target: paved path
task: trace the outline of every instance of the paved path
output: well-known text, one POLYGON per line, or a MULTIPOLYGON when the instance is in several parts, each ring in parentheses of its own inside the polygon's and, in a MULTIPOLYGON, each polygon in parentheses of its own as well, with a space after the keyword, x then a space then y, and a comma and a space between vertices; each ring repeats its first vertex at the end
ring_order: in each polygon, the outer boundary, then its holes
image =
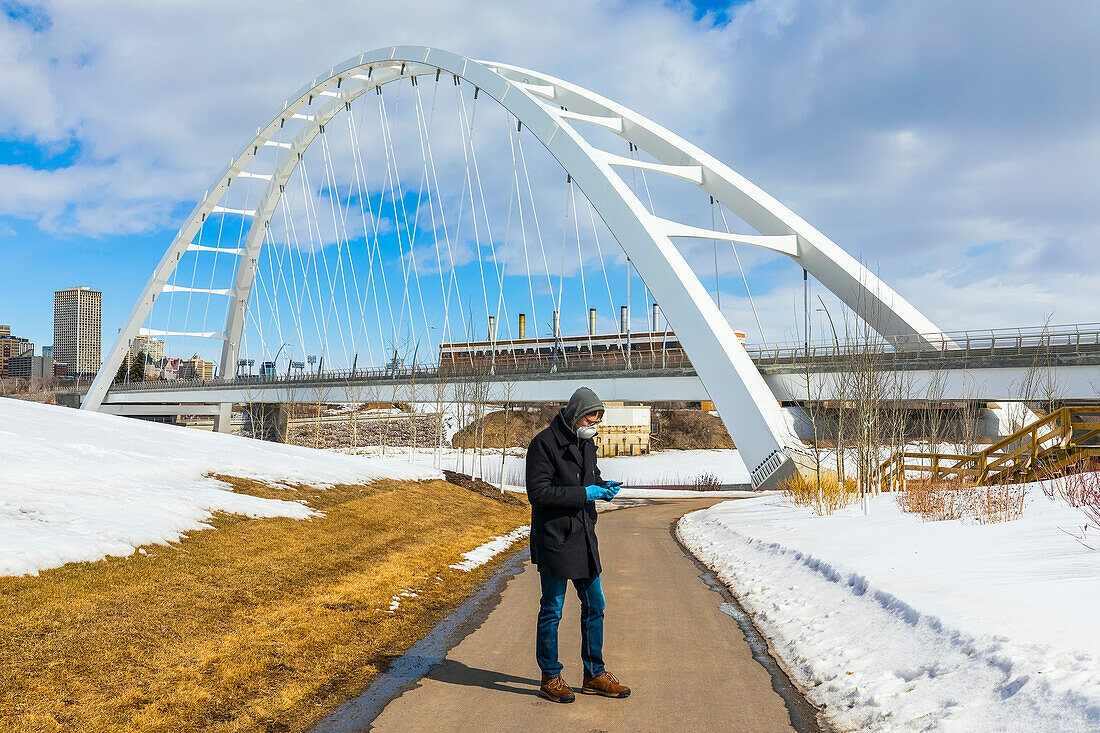
MULTIPOLYGON (((479 628, 451 650, 444 663, 434 668, 420 684, 388 704, 369 730, 382 731, 555 731, 791 731, 789 715, 781 697, 773 690, 768 672, 752 658, 750 649, 735 621, 717 608, 723 600, 699 578, 699 571, 670 535, 670 523, 687 512, 716 502, 684 499, 601 514, 598 524, 607 601, 604 654, 608 668, 633 690, 624 701, 578 694, 574 704, 555 704, 538 697, 539 676, 533 653, 539 590, 537 571, 529 564, 503 591, 500 602, 479 628)), ((581 683, 579 648, 579 604, 571 587, 560 629, 560 653, 566 681, 576 689, 581 683)))

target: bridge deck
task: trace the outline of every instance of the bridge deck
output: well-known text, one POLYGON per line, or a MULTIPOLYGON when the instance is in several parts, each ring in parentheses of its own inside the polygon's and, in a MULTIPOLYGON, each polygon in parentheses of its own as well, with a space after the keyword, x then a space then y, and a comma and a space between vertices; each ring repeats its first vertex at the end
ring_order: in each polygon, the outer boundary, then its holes
MULTIPOLYGON (((607 399, 656 400, 699 400, 709 398, 687 358, 633 358, 628 366, 618 354, 596 354, 583 358, 565 356, 556 362, 511 363, 504 357, 489 370, 454 364, 383 370, 330 371, 319 374, 294 374, 271 377, 247 376, 229 379, 168 381, 113 385, 106 404, 160 404, 235 402, 291 402, 314 398, 333 402, 386 400, 427 401, 461 399, 471 385, 488 384, 486 400, 523 402, 561 400, 579 384, 598 385, 607 399)), ((810 396, 817 399, 836 399, 838 375, 861 369, 908 372, 912 397, 921 397, 933 379, 943 381, 943 399, 1019 399, 1023 383, 1049 371, 1061 399, 1094 400, 1100 390, 1100 338, 1076 339, 1071 336, 1058 343, 997 342, 963 345, 957 349, 859 352, 842 343, 831 349, 815 344, 810 349, 778 348, 749 352, 779 401, 806 400, 808 374, 811 382, 810 396)))

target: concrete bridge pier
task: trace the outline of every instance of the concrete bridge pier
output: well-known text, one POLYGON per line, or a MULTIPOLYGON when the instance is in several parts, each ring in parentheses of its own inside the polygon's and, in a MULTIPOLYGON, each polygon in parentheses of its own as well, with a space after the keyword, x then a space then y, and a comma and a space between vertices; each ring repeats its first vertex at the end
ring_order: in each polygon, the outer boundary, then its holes
POLYGON ((221 433, 230 433, 232 429, 231 423, 233 403, 217 403, 217 411, 214 417, 214 431, 221 433))
POLYGON ((246 409, 246 429, 251 433, 252 437, 269 441, 282 443, 286 442, 289 426, 289 413, 288 406, 283 403, 252 403, 246 409))

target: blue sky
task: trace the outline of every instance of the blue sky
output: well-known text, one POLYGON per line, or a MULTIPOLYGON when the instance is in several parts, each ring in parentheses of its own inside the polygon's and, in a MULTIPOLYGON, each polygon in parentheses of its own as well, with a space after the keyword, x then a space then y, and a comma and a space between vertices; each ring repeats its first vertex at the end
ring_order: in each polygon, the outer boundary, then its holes
MULTIPOLYGON (((81 283, 104 291, 104 339, 107 346, 188 211, 230 155, 285 97, 325 67, 364 50, 394 43, 422 43, 538 68, 622 101, 706 149, 777 197, 873 269, 944 328, 1011 326, 1099 320, 1089 297, 1100 285, 1092 248, 1099 230, 1100 90, 1092 69, 1099 68, 1100 9, 1093 3, 811 2, 757 0, 743 3, 567 2, 534 8, 504 2, 448 3, 426 13, 396 7, 368 14, 360 2, 334 3, 322 14, 300 3, 133 5, 129 3, 0 3, 0 267, 7 277, 0 293, 0 322, 41 345, 52 340, 52 290, 81 283)), ((750 280, 773 339, 788 336, 801 285, 789 264, 749 255, 750 280)), ((736 288, 732 261, 723 264, 723 307, 732 323, 749 320, 748 304, 736 288)))

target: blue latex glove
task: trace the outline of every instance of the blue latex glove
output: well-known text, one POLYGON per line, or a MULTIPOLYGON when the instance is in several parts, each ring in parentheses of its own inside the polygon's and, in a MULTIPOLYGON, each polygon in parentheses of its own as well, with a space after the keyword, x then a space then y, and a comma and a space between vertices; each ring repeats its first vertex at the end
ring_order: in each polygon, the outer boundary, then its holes
POLYGON ((607 488, 613 488, 617 489, 623 485, 622 482, 616 481, 605 481, 607 488))
POLYGON ((595 485, 589 485, 585 487, 586 495, 586 501, 594 501, 597 499, 601 499, 606 490, 602 487, 595 485))
POLYGON ((621 484, 618 482, 608 482, 608 486, 604 490, 604 494, 601 498, 605 501, 611 501, 616 496, 620 489, 621 484))

